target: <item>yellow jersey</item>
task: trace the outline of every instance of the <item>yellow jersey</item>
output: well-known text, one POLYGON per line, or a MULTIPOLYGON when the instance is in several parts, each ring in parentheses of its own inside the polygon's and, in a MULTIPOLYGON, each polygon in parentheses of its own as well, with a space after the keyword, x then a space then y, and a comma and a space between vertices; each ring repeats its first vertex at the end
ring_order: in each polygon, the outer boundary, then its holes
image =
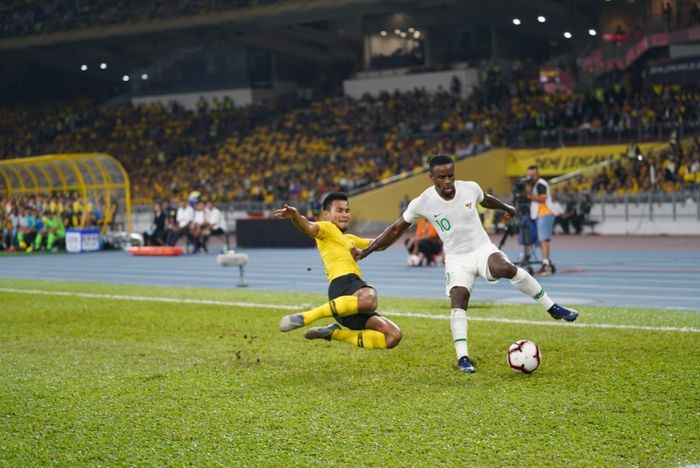
POLYGON ((320 255, 324 265, 329 282, 341 276, 353 273, 361 277, 359 266, 351 254, 351 248, 356 247, 362 249, 368 246, 372 240, 358 237, 354 235, 342 233, 338 227, 331 222, 325 221, 315 223, 319 226, 319 230, 315 238, 320 255))

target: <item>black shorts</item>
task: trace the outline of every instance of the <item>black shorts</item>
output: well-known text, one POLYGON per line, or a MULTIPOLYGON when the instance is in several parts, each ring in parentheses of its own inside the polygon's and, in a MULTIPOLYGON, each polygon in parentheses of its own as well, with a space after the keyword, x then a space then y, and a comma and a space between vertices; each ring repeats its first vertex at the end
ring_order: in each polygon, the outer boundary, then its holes
MULTIPOLYGON (((361 288, 366 287, 374 288, 368 284, 356 275, 351 273, 334 279, 329 285, 328 292, 329 301, 341 296, 352 295, 361 288)), ((343 317, 334 316, 337 322, 346 327, 353 330, 360 330, 365 329, 366 322, 370 317, 380 315, 375 312, 359 313, 343 317)))

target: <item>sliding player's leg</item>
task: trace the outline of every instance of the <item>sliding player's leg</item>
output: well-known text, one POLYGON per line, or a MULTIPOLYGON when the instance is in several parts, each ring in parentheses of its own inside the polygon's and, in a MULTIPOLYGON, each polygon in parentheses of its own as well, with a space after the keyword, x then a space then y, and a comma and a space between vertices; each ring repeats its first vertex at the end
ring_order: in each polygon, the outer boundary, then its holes
POLYGON ((312 328, 304 335, 308 339, 324 339, 345 342, 366 349, 389 349, 398 345, 402 336, 401 331, 397 325, 387 318, 379 316, 375 311, 378 303, 376 291, 370 287, 362 287, 352 295, 358 299, 358 313, 346 316, 335 316, 336 320, 349 330, 341 328, 338 324, 332 324, 325 327, 312 328))
POLYGON ((310 324, 317 320, 327 317, 344 317, 360 313, 373 312, 377 307, 376 291, 355 274, 349 274, 334 279, 329 285, 328 293, 329 302, 313 309, 283 317, 280 323, 280 330, 284 332, 310 324))
POLYGON ((316 308, 300 313, 288 315, 282 318, 280 325, 280 330, 284 332, 310 324, 317 320, 326 317, 343 317, 359 313, 359 302, 357 297, 353 295, 344 295, 336 298, 316 308))

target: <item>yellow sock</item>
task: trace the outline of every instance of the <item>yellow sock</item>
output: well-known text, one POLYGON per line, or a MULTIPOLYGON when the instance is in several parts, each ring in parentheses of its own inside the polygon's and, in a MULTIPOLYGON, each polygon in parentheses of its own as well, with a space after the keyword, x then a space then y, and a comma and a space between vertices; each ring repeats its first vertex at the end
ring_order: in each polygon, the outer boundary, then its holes
POLYGON ((348 296, 341 296, 318 307, 302 313, 305 326, 319 319, 326 317, 338 316, 341 317, 351 315, 358 313, 358 297, 350 295, 348 296))
POLYGON ((386 349, 386 338, 384 334, 375 330, 367 329, 358 331, 354 330, 348 330, 338 329, 333 332, 330 339, 344 342, 367 349, 386 349))

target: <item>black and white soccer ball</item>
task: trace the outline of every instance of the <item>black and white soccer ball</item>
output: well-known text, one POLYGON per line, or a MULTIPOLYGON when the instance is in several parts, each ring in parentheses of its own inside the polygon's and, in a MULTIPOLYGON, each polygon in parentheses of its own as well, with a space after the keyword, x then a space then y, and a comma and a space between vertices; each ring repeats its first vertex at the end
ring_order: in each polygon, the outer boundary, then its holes
POLYGON ((533 342, 529 340, 519 340, 511 345, 507 354, 507 361, 509 365, 514 371, 527 374, 534 372, 539 366, 541 362, 541 353, 537 345, 533 342))

